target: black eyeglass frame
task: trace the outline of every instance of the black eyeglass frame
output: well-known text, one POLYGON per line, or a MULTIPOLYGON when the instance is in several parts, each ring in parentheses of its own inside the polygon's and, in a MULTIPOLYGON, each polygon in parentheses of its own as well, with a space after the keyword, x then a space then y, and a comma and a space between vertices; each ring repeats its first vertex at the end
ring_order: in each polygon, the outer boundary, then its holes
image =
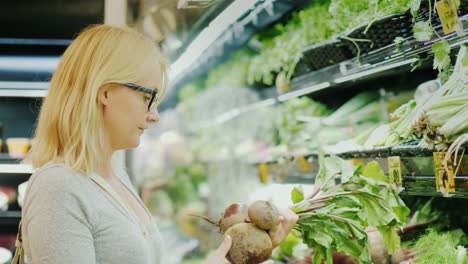
POLYGON ((154 107, 153 102, 154 104, 156 103, 155 99, 158 92, 159 91, 147 88, 131 83, 125 83, 121 84, 133 90, 142 92, 147 93, 151 95, 151 99, 148 105, 148 111, 151 111, 154 107))

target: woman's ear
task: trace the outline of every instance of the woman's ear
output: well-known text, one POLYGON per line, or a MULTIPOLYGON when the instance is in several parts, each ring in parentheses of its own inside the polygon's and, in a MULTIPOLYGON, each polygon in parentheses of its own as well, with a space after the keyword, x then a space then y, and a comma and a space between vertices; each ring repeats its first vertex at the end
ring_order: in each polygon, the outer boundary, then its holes
POLYGON ((106 85, 102 86, 98 93, 98 99, 101 104, 107 106, 109 102, 109 93, 111 86, 109 85, 106 85))

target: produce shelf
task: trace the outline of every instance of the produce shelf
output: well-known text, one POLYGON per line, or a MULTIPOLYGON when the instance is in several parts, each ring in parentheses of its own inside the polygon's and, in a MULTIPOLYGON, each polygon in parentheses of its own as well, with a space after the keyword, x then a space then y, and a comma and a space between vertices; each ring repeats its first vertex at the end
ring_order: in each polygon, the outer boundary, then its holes
MULTIPOLYGON (((283 17, 292 11, 305 5, 309 2, 305 0, 265 0, 263 1, 245 1, 253 3, 252 7, 247 9, 241 14, 236 10, 230 10, 229 18, 230 20, 235 13, 239 13, 229 25, 212 43, 205 39, 198 45, 203 47, 202 51, 191 51, 189 47, 184 47, 185 53, 180 56, 174 64, 174 68, 185 68, 171 77, 173 87, 162 104, 160 108, 167 108, 173 106, 177 101, 177 94, 182 85, 188 81, 203 75, 227 58, 228 53, 245 45, 255 33, 269 26, 283 17), (184 60, 184 55, 190 59, 190 63, 184 60)), ((228 12, 229 6, 224 11, 228 12)), ((198 39, 193 39, 194 44, 198 39)), ((247 7, 248 3, 242 3, 247 7)), ((224 20, 221 24, 227 24, 224 20)), ((202 33, 197 36, 201 37, 202 33)))
MULTIPOLYGON (((436 38, 426 42, 417 42, 412 35, 406 38, 399 44, 392 44, 364 54, 359 58, 359 62, 354 58, 324 68, 316 71, 305 73, 297 77, 292 80, 292 90, 285 94, 279 96, 279 98, 284 100, 326 89, 332 89, 337 86, 350 82, 366 80, 380 77, 384 74, 390 74, 397 73, 397 70, 410 70, 420 57, 427 57, 432 56, 431 52, 432 46, 440 40, 436 38), (400 52, 396 53, 397 48, 400 52)), ((468 42, 468 14, 460 18, 464 26, 464 35, 460 36, 455 32, 443 37, 449 42, 451 48, 458 48, 463 44, 468 42)), ((440 34, 442 34, 442 25, 434 25, 434 29, 440 34)))
MULTIPOLYGON (((416 42, 412 36, 405 39, 400 45, 400 53, 395 53, 397 46, 393 44, 362 55, 359 62, 354 58, 324 68, 316 71, 306 73, 293 79, 291 84, 292 89, 286 93, 282 94, 275 93, 268 98, 262 98, 262 101, 246 106, 233 109, 219 115, 212 120, 205 120, 191 129, 192 131, 209 126, 221 124, 249 111, 254 111, 262 107, 272 105, 279 102, 305 95, 309 95, 321 91, 327 90, 329 92, 348 83, 375 79, 384 76, 394 75, 400 72, 412 70, 413 64, 418 62, 420 57, 432 57, 431 51, 432 47, 439 39, 436 38, 426 42, 416 42)), ((444 37, 449 43, 452 49, 457 49, 462 45, 468 42, 468 14, 460 18, 464 25, 465 35, 460 36, 456 33, 452 33, 444 37)), ((442 31, 442 27, 440 24, 434 27, 440 34, 442 31)), ((273 86, 270 90, 277 90, 273 86)))
MULTIPOLYGON (((428 196, 444 196, 441 192, 437 190, 436 183, 435 163, 434 152, 429 150, 410 145, 401 145, 392 147, 382 147, 364 151, 347 152, 335 154, 338 156, 349 161, 352 165, 367 164, 372 161, 376 161, 389 178, 390 167, 394 168, 395 164, 394 160, 397 160, 398 170, 400 172, 401 180, 402 194, 428 196)), ((318 159, 318 155, 314 153, 308 155, 296 157, 284 157, 276 161, 270 161, 258 164, 257 163, 260 180, 264 182, 294 183, 307 184, 313 184, 314 180, 319 168, 318 159)), ((460 166, 454 167, 454 171, 458 168, 457 174, 454 178, 455 185, 454 190, 449 192, 448 197, 468 198, 468 156, 464 156, 459 162, 460 166)), ((459 151, 460 156, 466 146, 459 151)))

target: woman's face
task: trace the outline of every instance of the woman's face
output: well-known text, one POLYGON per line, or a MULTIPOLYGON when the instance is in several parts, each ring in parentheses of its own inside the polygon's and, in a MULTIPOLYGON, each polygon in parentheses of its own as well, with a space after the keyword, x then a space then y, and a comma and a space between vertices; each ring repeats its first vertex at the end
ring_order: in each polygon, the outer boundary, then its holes
MULTIPOLYGON (((151 94, 133 90, 121 84, 113 84, 100 95, 103 103, 103 115, 105 131, 105 136, 111 146, 113 151, 124 149, 134 148, 138 146, 140 142, 140 137, 149 126, 150 124, 158 122, 160 117, 156 106, 153 110, 148 110, 148 105, 151 94)), ((134 83, 137 85, 157 91, 157 84, 162 83, 154 78, 153 80, 144 82, 134 83)))

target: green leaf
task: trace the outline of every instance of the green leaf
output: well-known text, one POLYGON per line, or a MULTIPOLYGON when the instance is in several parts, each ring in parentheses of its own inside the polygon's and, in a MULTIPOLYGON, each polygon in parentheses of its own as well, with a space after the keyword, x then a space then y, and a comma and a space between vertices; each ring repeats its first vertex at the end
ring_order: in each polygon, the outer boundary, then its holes
POLYGON ((347 235, 339 232, 335 233, 335 239, 337 246, 337 250, 346 254, 349 255, 357 257, 360 261, 361 263, 365 263, 371 261, 370 258, 370 254, 366 255, 366 254, 363 255, 364 250, 367 246, 366 240, 354 240, 350 239, 347 235))
POLYGON ((333 242, 333 238, 328 234, 324 232, 316 232, 314 236, 314 240, 319 244, 325 247, 326 248, 330 247, 331 243, 333 242))
POLYGON ((383 242, 384 244, 388 249, 388 253, 390 254, 394 254, 400 247, 400 238, 396 230, 393 226, 385 227, 378 227, 378 229, 381 233, 383 238, 383 242))
POLYGON ((281 250, 282 254, 287 256, 292 257, 293 255, 294 248, 297 246, 300 240, 301 239, 292 233, 294 232, 291 232, 286 238, 279 246, 280 250, 281 250))
POLYGON ((315 250, 312 263, 322 263, 322 261, 325 257, 326 253, 326 248, 325 248, 321 246, 319 247, 314 248, 315 250))
POLYGON ((396 216, 393 211, 388 204, 381 200, 372 197, 367 195, 359 195, 358 198, 362 206, 362 210, 358 213, 361 218, 366 221, 369 225, 374 226, 383 226, 388 224, 396 218, 396 216))
POLYGON ((330 204, 330 205, 320 209, 315 210, 314 212, 320 215, 330 214, 329 213, 338 205, 334 204, 330 204))
POLYGON ((433 35, 433 30, 429 22, 430 21, 418 21, 420 22, 416 22, 413 28, 414 34, 415 39, 418 41, 426 41, 430 40, 433 35))
POLYGON ((438 69, 440 71, 450 66, 451 63, 449 53, 450 55, 450 46, 446 40, 442 40, 433 44, 432 50, 434 54, 434 62, 433 67, 434 69, 438 69))
POLYGON ((302 190, 296 187, 294 187, 291 193, 291 199, 294 204, 298 203, 304 200, 304 194, 302 190))
POLYGON ((407 217, 410 213, 410 209, 405 205, 403 201, 399 196, 394 189, 390 188, 386 188, 382 190, 381 191, 381 196, 389 205, 392 209, 395 214, 402 223, 407 221, 407 217))
POLYGON ((386 183, 390 182, 388 180, 388 179, 383 171, 380 167, 378 162, 374 161, 372 161, 365 166, 362 172, 362 175, 366 177, 379 179, 386 183))
POLYGON ((414 18, 416 18, 418 13, 419 7, 420 9, 421 0, 413 0, 410 2, 410 6, 411 14, 412 14, 414 18))
MULTIPOLYGON (((336 156, 331 156, 320 159, 320 170, 315 182, 319 186, 325 182, 325 180, 334 175, 337 177, 341 176, 341 183, 347 183, 355 173, 355 172, 358 167, 352 165, 347 161, 340 158, 336 156)), ((334 186, 334 181, 332 180, 327 187, 326 185, 324 189, 325 191, 329 186, 334 186)))

